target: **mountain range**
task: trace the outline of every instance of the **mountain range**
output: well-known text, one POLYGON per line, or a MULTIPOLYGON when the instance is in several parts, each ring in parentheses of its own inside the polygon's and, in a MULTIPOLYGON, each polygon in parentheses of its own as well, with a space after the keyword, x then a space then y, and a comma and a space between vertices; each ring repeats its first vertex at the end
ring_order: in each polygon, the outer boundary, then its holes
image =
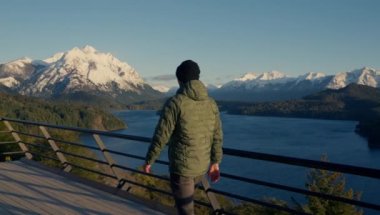
POLYGON ((155 90, 143 80, 135 70, 128 64, 120 61, 109 53, 102 53, 90 46, 86 46, 82 48, 76 47, 68 51, 58 53, 47 59, 43 60, 33 60, 28 58, 24 58, 0 65, 0 81, 1 91, 17 93, 23 95, 53 99, 67 99, 96 103, 100 100, 116 103, 126 104, 142 100, 155 99, 163 95, 159 91, 155 90))
POLYGON ((297 99, 282 101, 263 102, 253 103, 232 102, 231 104, 222 102, 221 104, 229 113, 249 115, 274 116, 293 117, 316 118, 350 120, 354 120, 358 121, 365 120, 370 120, 376 118, 380 118, 380 89, 358 84, 350 84, 342 89, 329 89, 303 97, 302 99, 297 99))
POLYGON ((273 101, 300 98, 327 89, 340 89, 352 84, 358 84, 378 88, 380 87, 380 71, 365 66, 364 68, 355 70, 348 72, 342 72, 335 75, 326 75, 323 73, 309 73, 295 77, 289 77, 282 72, 274 71, 260 74, 252 73, 248 73, 237 79, 226 83, 219 88, 209 90, 212 96, 219 100, 244 101, 273 101))
MULTIPOLYGON (((86 103, 103 104, 110 106, 124 105, 143 101, 160 99, 165 96, 173 95, 177 89, 170 89, 163 85, 159 86, 151 86, 143 80, 134 68, 127 63, 121 61, 109 53, 98 52, 93 46, 87 46, 80 48, 76 47, 66 52, 60 52, 45 60, 33 60, 29 58, 22 58, 8 63, 0 64, 0 92, 18 94, 48 99, 81 101, 86 103)), ((275 101, 300 98, 327 89, 340 89, 352 83, 380 88, 380 71, 368 67, 364 68, 332 75, 326 75, 322 73, 308 73, 295 77, 290 77, 279 71, 266 72, 261 74, 253 73, 248 73, 242 76, 217 87, 211 84, 207 85, 210 95, 218 100, 259 102, 260 101, 275 101)))

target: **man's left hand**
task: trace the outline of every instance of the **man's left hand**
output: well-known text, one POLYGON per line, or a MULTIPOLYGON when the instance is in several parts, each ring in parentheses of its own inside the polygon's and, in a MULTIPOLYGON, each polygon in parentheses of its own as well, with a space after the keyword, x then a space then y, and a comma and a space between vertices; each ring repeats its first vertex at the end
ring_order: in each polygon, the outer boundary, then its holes
POLYGON ((145 164, 144 167, 144 172, 146 173, 150 173, 151 171, 151 165, 149 164, 145 164))

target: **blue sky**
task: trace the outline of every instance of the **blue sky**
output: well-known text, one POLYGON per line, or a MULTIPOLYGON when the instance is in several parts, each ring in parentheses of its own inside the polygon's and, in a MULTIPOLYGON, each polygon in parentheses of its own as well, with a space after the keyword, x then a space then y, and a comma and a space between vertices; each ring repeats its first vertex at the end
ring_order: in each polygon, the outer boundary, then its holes
POLYGON ((0 27, 0 64, 25 56, 35 59, 44 59, 57 52, 66 51, 76 46, 81 47, 88 44, 103 52, 109 52, 137 69, 140 75, 152 83, 156 77, 165 79, 173 73, 180 62, 187 59, 192 59, 198 62, 202 70, 201 79, 208 83, 219 84, 248 72, 255 72, 259 73, 274 70, 282 71, 291 76, 295 76, 309 72, 323 72, 327 74, 333 74, 367 66, 380 69, 380 0, 263 0, 259 1, 251 0, 234 1, 230 0, 189 1, 149 0, 109 0, 105 1, 95 0, 1 0, 0 27))

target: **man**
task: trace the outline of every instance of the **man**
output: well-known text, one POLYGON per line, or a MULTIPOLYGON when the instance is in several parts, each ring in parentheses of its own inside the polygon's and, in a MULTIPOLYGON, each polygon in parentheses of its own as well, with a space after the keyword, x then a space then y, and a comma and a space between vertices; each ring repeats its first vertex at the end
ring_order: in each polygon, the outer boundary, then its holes
POLYGON ((171 186, 175 200, 177 209, 179 214, 194 214, 193 197, 195 184, 199 183, 202 177, 208 172, 212 182, 218 181, 220 177, 219 164, 222 158, 222 130, 218 108, 214 100, 208 97, 207 89, 199 79, 200 71, 199 66, 191 60, 183 61, 177 68, 176 75, 180 87, 175 96, 169 99, 164 106, 150 146, 146 156, 146 162, 144 166, 144 172, 150 173, 152 162, 153 164, 166 144, 169 144, 169 166, 171 186))

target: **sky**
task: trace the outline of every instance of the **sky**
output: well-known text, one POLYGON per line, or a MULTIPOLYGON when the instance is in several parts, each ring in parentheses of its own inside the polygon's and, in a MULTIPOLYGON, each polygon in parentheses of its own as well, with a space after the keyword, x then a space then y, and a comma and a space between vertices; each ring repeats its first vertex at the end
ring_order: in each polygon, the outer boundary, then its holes
POLYGON ((0 64, 26 56, 33 59, 45 59, 56 53, 87 45, 91 45, 101 52, 108 52, 135 68, 140 75, 151 84, 175 84, 174 75, 176 67, 184 60, 191 59, 197 62, 201 69, 201 80, 207 83, 218 85, 239 77, 248 72, 262 73, 275 70, 283 72, 289 76, 296 76, 310 72, 322 72, 329 74, 353 70, 367 66, 380 70, 380 1, 376 0, 202 0, 185 1, 181 0, 64 0, 0 0, 0 64))

